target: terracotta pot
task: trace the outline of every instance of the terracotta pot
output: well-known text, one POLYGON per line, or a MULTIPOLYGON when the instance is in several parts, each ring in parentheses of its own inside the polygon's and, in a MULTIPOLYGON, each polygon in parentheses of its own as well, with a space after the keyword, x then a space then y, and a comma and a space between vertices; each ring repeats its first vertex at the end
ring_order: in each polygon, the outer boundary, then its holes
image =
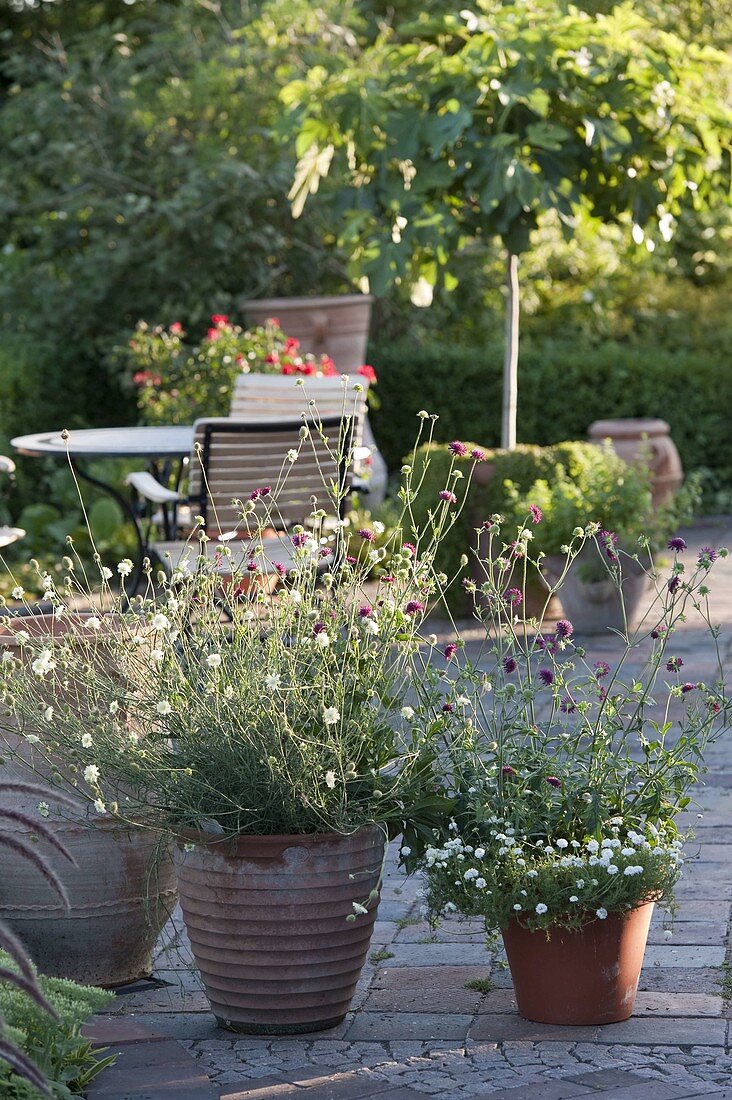
POLYGON ((683 469, 677 449, 670 436, 668 422, 658 419, 627 418, 596 421, 589 427, 588 434, 591 441, 599 443, 606 439, 610 440, 614 450, 629 464, 641 462, 649 467, 651 478, 652 503, 656 508, 670 500, 683 483, 683 469))
POLYGON ((627 1019, 633 1012, 638 984, 654 903, 648 902, 629 912, 611 914, 604 920, 594 919, 577 932, 559 929, 531 932, 514 921, 502 933, 515 990, 519 1013, 528 1020, 559 1025, 602 1025, 627 1019))
MULTIPOLYGON (((598 580, 583 580, 581 575, 582 565, 599 563, 597 551, 592 548, 582 551, 572 564, 558 594, 565 615, 572 623, 577 634, 591 634, 604 633, 609 630, 624 631, 623 603, 629 629, 636 623, 647 601, 651 583, 640 564, 626 558, 622 560, 622 598, 613 580, 609 578, 598 580)), ((548 576, 558 577, 564 564, 564 558, 547 557, 544 561, 544 568, 548 576)))
POLYGON ((161 835, 153 830, 123 826, 107 818, 88 822, 51 820, 55 834, 75 859, 75 867, 53 850, 46 854, 49 862, 64 883, 70 902, 69 911, 35 867, 4 847, 0 847, 0 919, 6 921, 23 942, 42 974, 67 978, 83 983, 111 987, 134 981, 151 974, 153 950, 160 932, 176 904, 175 877, 168 848, 161 848, 161 835))
POLYGON ((369 825, 350 836, 335 835, 244 836, 229 840, 197 835, 194 850, 187 850, 182 839, 174 853, 184 920, 213 1013, 222 1026, 238 1032, 264 1034, 312 1032, 335 1026, 346 1015, 367 954, 376 916, 385 845, 384 830, 369 825), (364 905, 368 912, 348 921, 354 914, 353 902, 364 905))
MULTIPOLYGON (((47 799, 50 814, 46 822, 76 861, 75 867, 53 850, 47 851, 47 858, 66 887, 70 903, 68 910, 35 867, 9 850, 0 846, 0 918, 8 922, 25 944, 42 973, 97 985, 114 986, 134 981, 152 972, 152 953, 159 933, 176 904, 175 878, 170 853, 157 831, 121 825, 108 817, 91 814, 74 819, 70 810, 54 803, 52 788, 47 799)), ((103 642, 113 625, 106 619, 102 631, 90 631, 85 625, 91 613, 81 613, 59 620, 49 615, 31 616, 0 625, 0 649, 9 649, 17 661, 28 663, 32 658, 13 636, 13 628, 26 630, 35 637, 61 639, 73 625, 82 651, 89 654, 90 665, 101 667, 124 682, 124 672, 103 642)), ((0 737, 0 748, 9 751, 0 761, 0 777, 5 780, 45 780, 57 769, 73 782, 61 757, 46 758, 21 735, 12 731, 7 718, 0 737), (35 776, 21 761, 33 766, 35 776)), ((88 713, 93 699, 82 691, 65 692, 60 682, 61 672, 57 670, 39 684, 39 703, 46 685, 49 704, 61 699, 81 717, 88 713)), ((7 807, 36 816, 38 797, 8 792, 2 796, 7 807)), ((45 723, 39 716, 39 733, 43 736, 45 723)))
POLYGON ((326 354, 332 358, 341 373, 354 373, 364 364, 373 298, 368 295, 357 294, 314 297, 273 298, 243 301, 242 305, 249 321, 254 324, 262 324, 273 316, 280 321, 282 330, 287 336, 299 339, 302 352, 310 352, 316 355, 326 354))

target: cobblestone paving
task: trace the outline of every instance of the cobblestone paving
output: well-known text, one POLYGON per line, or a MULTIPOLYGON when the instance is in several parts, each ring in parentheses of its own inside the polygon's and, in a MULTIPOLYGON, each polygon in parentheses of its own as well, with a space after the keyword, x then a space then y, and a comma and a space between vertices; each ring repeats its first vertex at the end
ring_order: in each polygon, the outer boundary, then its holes
MULTIPOLYGON (((257 1038, 237 1036, 217 1028, 199 984, 180 923, 170 924, 157 963, 158 988, 121 994, 112 1013, 179 1041, 214 1087, 210 1094, 231 1100, 271 1100, 301 1095, 306 1100, 342 1100, 379 1095, 383 1100, 405 1100, 428 1096, 457 1100, 481 1097, 550 1100, 584 1096, 650 1100, 705 1096, 732 1099, 732 1063, 730 1025, 732 1010, 722 994, 730 983, 727 967, 732 881, 732 738, 711 747, 708 759, 710 772, 685 820, 696 832, 693 855, 678 891, 680 907, 670 939, 665 933, 660 916, 654 920, 634 1018, 605 1027, 554 1027, 526 1022, 517 1015, 509 974, 500 956, 488 954, 479 925, 450 923, 433 937, 419 915, 418 881, 403 879, 391 853, 371 955, 351 1013, 339 1028, 308 1038, 257 1038), (490 979, 481 989, 470 984, 490 979)), ((712 650, 691 622, 679 632, 674 650, 682 656, 690 680, 712 680, 712 650)), ((732 560, 727 558, 713 576, 714 619, 726 625, 726 657, 730 655, 729 629, 732 625, 732 560)), ((691 558, 700 545, 732 545, 732 521, 703 524, 687 534, 691 558)), ((592 659, 613 657, 612 638, 585 640, 592 659)), ((116 1097, 184 1096, 183 1091, 114 1092, 116 1097)))

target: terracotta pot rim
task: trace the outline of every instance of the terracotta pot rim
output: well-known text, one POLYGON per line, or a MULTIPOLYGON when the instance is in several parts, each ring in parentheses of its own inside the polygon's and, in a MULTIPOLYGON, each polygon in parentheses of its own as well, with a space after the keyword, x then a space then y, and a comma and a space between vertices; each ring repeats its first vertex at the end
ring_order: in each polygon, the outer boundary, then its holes
POLYGON ((212 847, 227 843, 235 845, 242 844, 280 843, 284 846, 310 846, 332 840, 349 840, 366 831, 374 830, 386 834, 386 827, 376 822, 368 822, 349 833, 336 832, 284 834, 270 833, 252 834, 248 833, 232 834, 218 834, 190 828, 176 831, 174 838, 178 847, 183 848, 184 844, 192 841, 201 846, 212 847))
POLYGON ((326 307, 330 306, 335 307, 357 303, 373 303, 374 295, 358 293, 350 294, 342 294, 313 296, 303 295, 255 299, 246 299, 242 304, 243 308, 252 307, 273 307, 281 309, 292 308, 302 308, 303 304, 307 306, 326 307))
POLYGON ((533 934, 538 932, 544 934, 557 931, 573 935, 580 935, 588 928, 593 925, 606 925, 610 921, 625 918, 649 905, 654 905, 661 900, 663 895, 657 894, 649 896, 629 909, 608 911, 607 917, 601 921, 596 915, 591 917, 578 928, 570 928, 557 924, 550 925, 547 929, 531 929, 521 923, 519 917, 510 917, 508 925, 497 930, 501 933, 512 926, 518 927, 524 932, 533 934))

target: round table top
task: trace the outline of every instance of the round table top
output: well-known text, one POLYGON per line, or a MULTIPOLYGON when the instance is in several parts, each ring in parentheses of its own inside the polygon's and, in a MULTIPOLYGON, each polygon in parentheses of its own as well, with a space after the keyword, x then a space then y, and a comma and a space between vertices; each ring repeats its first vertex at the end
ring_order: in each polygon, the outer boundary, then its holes
POLYGON ((121 427, 72 430, 68 431, 68 440, 63 440, 61 430, 26 435, 13 438, 10 443, 20 454, 31 456, 69 455, 73 457, 104 458, 144 457, 148 458, 181 457, 189 455, 193 444, 193 425, 121 427))

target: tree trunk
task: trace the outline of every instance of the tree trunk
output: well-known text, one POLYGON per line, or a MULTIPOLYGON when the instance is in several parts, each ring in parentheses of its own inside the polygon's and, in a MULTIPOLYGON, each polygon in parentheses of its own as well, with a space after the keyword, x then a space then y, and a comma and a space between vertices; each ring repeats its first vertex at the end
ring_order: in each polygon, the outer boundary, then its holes
POLYGON ((510 450, 516 447, 517 382, 519 341, 519 301, 518 256, 509 252, 507 260, 507 292, 503 380, 503 395, 501 447, 510 450))

